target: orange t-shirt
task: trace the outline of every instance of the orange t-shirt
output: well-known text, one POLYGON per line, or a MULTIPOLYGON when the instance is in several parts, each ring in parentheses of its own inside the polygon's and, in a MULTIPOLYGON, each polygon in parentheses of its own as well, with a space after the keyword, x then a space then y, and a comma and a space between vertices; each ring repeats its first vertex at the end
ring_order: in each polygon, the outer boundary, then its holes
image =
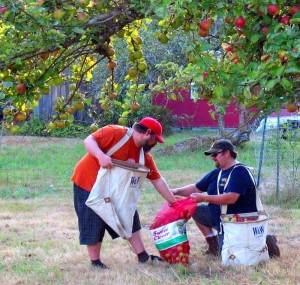
MULTIPOLYGON (((90 192, 96 180, 100 166, 99 161, 91 154, 87 153, 76 165, 71 180, 78 186, 86 190, 90 192)), ((127 128, 120 126, 114 125, 110 125, 102 128, 98 130, 92 134, 96 141, 100 149, 105 153, 111 148, 119 141, 123 138, 127 130, 127 128)), ((124 145, 113 154, 111 156, 112 158, 124 161, 126 161, 129 159, 133 159, 137 164, 139 162, 140 148, 136 147, 132 136, 124 145)), ((145 166, 151 170, 146 177, 151 180, 155 180, 161 177, 161 176, 156 166, 153 158, 150 153, 145 153, 145 166)))

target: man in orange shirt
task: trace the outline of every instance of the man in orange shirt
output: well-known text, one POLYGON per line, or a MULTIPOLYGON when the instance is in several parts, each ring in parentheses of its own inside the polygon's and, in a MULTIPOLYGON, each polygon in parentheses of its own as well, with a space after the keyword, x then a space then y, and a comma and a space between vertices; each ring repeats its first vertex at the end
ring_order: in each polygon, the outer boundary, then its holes
MULTIPOLYGON (((85 203, 96 180, 98 172, 101 167, 109 169, 113 167, 112 159, 127 161, 139 163, 140 149, 143 148, 145 155, 145 166, 150 169, 147 177, 162 197, 172 204, 176 199, 170 189, 166 182, 161 176, 149 151, 159 142, 164 143, 162 135, 162 126, 158 121, 150 117, 145 117, 140 122, 133 125, 133 133, 127 142, 110 157, 106 153, 110 149, 126 135, 127 128, 122 126, 112 125, 105 126, 89 136, 83 142, 88 153, 77 163, 73 175, 71 179, 74 183, 74 205, 78 220, 80 236, 80 244, 86 245, 91 262, 94 267, 103 268, 107 267, 101 262, 100 255, 101 246, 105 231, 106 229, 114 240, 119 235, 113 230, 91 209, 85 205, 85 203)), ((141 227, 138 213, 136 210, 133 220, 132 236, 128 240, 136 254, 140 263, 145 263, 149 260, 156 261, 162 261, 159 257, 148 254, 145 249, 140 232, 141 227)))

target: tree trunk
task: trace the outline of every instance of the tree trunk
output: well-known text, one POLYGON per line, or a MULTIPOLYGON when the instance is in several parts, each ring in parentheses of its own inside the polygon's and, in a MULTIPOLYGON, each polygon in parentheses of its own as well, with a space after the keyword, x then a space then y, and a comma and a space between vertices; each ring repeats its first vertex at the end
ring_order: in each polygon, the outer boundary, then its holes
POLYGON ((249 112, 247 108, 241 103, 239 105, 239 111, 240 109, 239 116, 239 127, 240 131, 245 130, 249 130, 249 112))
MULTIPOLYGON (((219 133, 221 137, 225 137, 226 135, 225 123, 224 119, 224 115, 219 111, 216 111, 217 119, 218 121, 219 133)), ((217 110, 217 108, 215 109, 217 110)))

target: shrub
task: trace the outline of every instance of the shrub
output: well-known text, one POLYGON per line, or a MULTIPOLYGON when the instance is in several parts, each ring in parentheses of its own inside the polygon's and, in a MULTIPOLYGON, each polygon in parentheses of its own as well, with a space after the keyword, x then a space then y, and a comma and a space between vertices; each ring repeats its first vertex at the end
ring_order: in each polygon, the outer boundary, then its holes
POLYGON ((47 130, 47 123, 49 122, 45 122, 41 120, 36 117, 32 117, 21 126, 19 134, 23 135, 40 136, 44 136, 57 137, 82 138, 86 137, 90 134, 89 125, 76 123, 76 122, 68 127, 62 129, 58 129, 50 131, 47 130))

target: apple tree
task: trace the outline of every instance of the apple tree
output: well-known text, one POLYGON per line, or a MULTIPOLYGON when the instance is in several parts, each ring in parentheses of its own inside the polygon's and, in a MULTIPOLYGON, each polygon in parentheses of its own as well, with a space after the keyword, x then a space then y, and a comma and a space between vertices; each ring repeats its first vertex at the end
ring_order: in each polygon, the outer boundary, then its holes
POLYGON ((3 126, 16 134, 17 128, 15 122, 25 120, 42 96, 47 96, 51 87, 66 82, 70 82, 70 93, 65 97, 58 98, 49 128, 62 127, 69 123, 75 109, 80 110, 91 101, 80 90, 81 83, 92 79, 95 68, 101 64, 106 70, 107 79, 100 92, 97 96, 102 110, 101 117, 117 110, 120 114, 120 122, 125 123, 128 115, 139 108, 138 95, 145 93, 145 85, 142 81, 142 77, 147 74, 147 56, 143 50, 143 39, 138 32, 152 23, 157 26, 154 40, 161 44, 165 44, 174 36, 180 34, 187 39, 184 47, 189 64, 181 65, 170 62, 158 66, 162 71, 156 85, 150 88, 150 92, 165 92, 166 96, 176 99, 173 90, 192 81, 199 89, 197 96, 205 98, 218 106, 217 113, 222 116, 226 105, 233 100, 246 107, 254 106, 259 110, 268 113, 284 104, 295 109, 299 107, 299 88, 300 68, 299 64, 300 42, 299 31, 300 13, 296 1, 253 0, 212 2, 207 0, 202 1, 136 0, 119 1, 99 0, 1 0, 0 21, 0 36, 1 40, 0 53, 0 103, 5 104, 3 126), (126 54, 131 63, 124 78, 129 84, 125 93, 116 79, 116 69, 123 69, 119 64, 113 44, 120 38, 126 43, 127 48, 120 52, 126 54))

